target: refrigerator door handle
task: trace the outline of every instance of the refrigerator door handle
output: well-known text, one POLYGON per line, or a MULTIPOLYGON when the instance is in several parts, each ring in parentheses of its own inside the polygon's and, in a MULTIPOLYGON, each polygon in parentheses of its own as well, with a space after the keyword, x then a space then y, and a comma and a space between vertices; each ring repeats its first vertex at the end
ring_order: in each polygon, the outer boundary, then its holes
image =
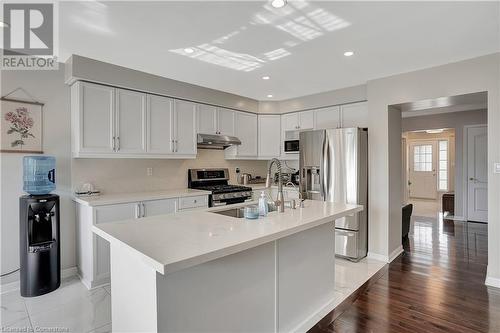
POLYGON ((328 142, 327 135, 326 130, 323 137, 322 148, 322 164, 320 168, 320 183, 321 197, 325 202, 328 198, 327 179, 328 181, 328 167, 331 163, 329 154, 328 153, 328 142))

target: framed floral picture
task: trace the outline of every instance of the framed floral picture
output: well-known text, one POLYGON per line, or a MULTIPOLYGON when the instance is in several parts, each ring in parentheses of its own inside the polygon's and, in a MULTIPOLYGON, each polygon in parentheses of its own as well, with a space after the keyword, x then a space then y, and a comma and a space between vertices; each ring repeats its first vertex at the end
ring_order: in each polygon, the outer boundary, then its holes
POLYGON ((42 144, 43 146, 42 135, 42 103, 35 103, 5 99, 1 99, 1 110, 0 129, 1 133, 0 140, 0 151, 12 153, 43 153, 42 144))

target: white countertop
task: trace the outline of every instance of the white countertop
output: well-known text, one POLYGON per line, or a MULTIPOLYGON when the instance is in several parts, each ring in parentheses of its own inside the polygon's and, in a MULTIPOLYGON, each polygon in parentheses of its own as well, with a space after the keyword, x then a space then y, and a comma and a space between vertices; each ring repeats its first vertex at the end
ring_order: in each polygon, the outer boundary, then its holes
POLYGON ((249 203, 243 204, 212 208, 202 211, 192 211, 96 225, 93 226, 93 232, 107 240, 113 245, 124 246, 136 254, 142 257, 144 261, 159 273, 166 274, 206 262, 258 246, 335 220, 362 210, 362 206, 337 204, 327 202, 306 200, 304 209, 286 209, 284 213, 272 212, 266 217, 255 220, 249 220, 242 218, 235 218, 213 213, 213 211, 235 208, 249 203))
POLYGON ((185 188, 183 189, 177 189, 157 191, 129 193, 109 194, 105 194, 97 196, 81 197, 75 197, 74 200, 78 203, 89 206, 97 206, 133 202, 152 200, 157 200, 173 198, 197 196, 211 194, 211 192, 185 188))

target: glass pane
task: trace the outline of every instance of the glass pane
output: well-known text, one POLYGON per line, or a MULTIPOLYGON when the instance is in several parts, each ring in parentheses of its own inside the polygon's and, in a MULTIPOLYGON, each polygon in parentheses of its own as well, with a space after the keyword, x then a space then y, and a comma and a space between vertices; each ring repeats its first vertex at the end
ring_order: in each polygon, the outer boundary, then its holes
POLYGON ((439 154, 439 159, 442 160, 447 160, 447 151, 440 151, 439 154))
POLYGON ((426 154, 425 157, 425 162, 428 163, 432 163, 432 155, 430 154, 426 154))
POLYGON ((447 190, 447 182, 445 181, 440 180, 439 183, 439 189, 442 190, 447 190))
POLYGON ((445 141, 439 141, 439 149, 442 150, 447 150, 447 143, 449 142, 445 141))
POLYGON ((440 161, 439 164, 439 169, 442 170, 447 170, 447 162, 446 160, 444 161, 440 161))
POLYGON ((416 155, 420 154, 420 146, 415 146, 414 149, 414 155, 416 155))
POLYGON ((447 178, 447 172, 445 171, 440 171, 439 174, 439 179, 442 180, 446 180, 447 178))
POLYGON ((431 145, 427 145, 426 144, 425 149, 426 154, 431 154, 432 152, 432 147, 431 145))
POLYGON ((414 163, 414 171, 420 171, 420 164, 418 163, 414 163))
POLYGON ((420 155, 415 155, 414 158, 414 162, 416 163, 420 162, 420 155))

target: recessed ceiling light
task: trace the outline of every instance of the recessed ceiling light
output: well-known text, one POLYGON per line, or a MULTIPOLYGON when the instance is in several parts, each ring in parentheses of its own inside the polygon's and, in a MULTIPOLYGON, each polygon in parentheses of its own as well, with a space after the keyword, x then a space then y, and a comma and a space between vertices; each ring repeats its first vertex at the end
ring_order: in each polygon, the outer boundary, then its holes
POLYGON ((1 21, 0 22, 0 28, 8 28, 9 26, 10 25, 1 21))
POLYGON ((190 48, 186 48, 185 47, 184 52, 190 54, 194 52, 194 49, 190 48))
POLYGON ((287 1, 285 0, 272 0, 271 3, 272 7, 276 8, 280 8, 284 7, 287 3, 287 1))
POLYGON ((354 52, 352 51, 346 51, 345 53, 344 51, 344 56, 349 57, 354 55, 354 52))
POLYGON ((271 78, 268 76, 263 76, 262 79, 264 80, 268 80, 271 78))
POLYGON ((274 96, 272 94, 268 94, 267 96, 268 98, 272 98, 274 96))

